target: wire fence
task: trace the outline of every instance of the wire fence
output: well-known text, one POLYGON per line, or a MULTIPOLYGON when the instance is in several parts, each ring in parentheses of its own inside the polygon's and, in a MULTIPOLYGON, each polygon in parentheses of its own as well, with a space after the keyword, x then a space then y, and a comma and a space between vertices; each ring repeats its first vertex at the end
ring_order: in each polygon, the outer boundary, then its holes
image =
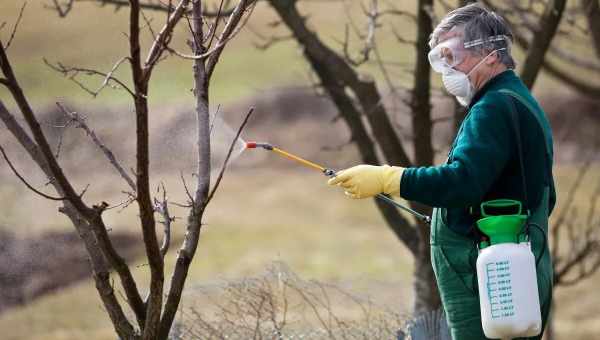
POLYGON ((259 339, 285 340, 298 339, 353 339, 374 340, 381 339, 446 340, 450 338, 443 313, 438 311, 415 318, 376 304, 371 299, 358 296, 335 285, 301 279, 283 263, 273 263, 264 275, 236 281, 226 281, 208 285, 197 286, 187 289, 175 323, 171 331, 169 340, 208 339, 226 339, 236 340, 259 339))

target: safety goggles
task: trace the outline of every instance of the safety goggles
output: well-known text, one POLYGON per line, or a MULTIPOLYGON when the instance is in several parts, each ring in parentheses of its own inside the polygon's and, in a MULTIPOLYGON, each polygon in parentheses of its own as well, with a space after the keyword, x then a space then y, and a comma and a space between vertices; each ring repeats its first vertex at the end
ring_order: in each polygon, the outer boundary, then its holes
POLYGON ((485 43, 500 41, 510 41, 508 37, 504 35, 498 35, 483 39, 477 39, 472 41, 461 43, 461 37, 457 36, 444 41, 435 46, 428 54, 428 58, 433 70, 439 73, 443 73, 450 69, 451 69, 463 62, 469 52, 468 49, 485 43))
POLYGON ((442 73, 446 70, 460 64, 465 58, 468 52, 461 43, 461 37, 454 37, 437 44, 428 54, 428 58, 432 67, 435 72, 442 73))

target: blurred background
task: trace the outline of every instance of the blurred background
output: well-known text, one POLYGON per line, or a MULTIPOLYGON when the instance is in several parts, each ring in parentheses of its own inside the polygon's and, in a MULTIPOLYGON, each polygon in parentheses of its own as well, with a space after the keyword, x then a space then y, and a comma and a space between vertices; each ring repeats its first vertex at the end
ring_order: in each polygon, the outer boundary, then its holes
MULTIPOLYGON (((215 198, 206 212, 199 248, 190 272, 189 287, 195 287, 260 275, 274 262, 283 263, 300 277, 339 285, 384 307, 409 315, 413 304, 414 256, 388 227, 372 200, 348 200, 339 189, 328 187, 324 176, 266 152, 238 150, 215 198)), ((106 201, 115 206, 127 201, 126 185, 82 130, 68 125, 56 102, 86 117, 86 122, 115 154, 127 170, 135 166, 135 120, 133 104, 124 90, 107 87, 94 98, 76 83, 49 67, 47 63, 110 71, 115 63, 128 54, 128 8, 88 1, 77 2, 66 17, 59 16, 52 0, 29 0, 8 53, 17 76, 52 145, 57 148, 59 162, 79 189, 89 186, 85 196, 88 202, 106 201)), ((242 136, 246 140, 266 141, 331 168, 344 168, 362 161, 335 106, 314 82, 318 82, 300 47, 269 4, 259 1, 245 26, 226 48, 211 84, 210 99, 214 120, 213 176, 218 172, 229 144, 249 107, 256 110, 242 136)), ((593 241, 580 279, 575 268, 566 284, 556 287, 555 339, 592 339, 600 335, 597 260, 599 223, 595 215, 600 170, 600 46, 595 46, 593 29, 586 19, 587 1, 569 1, 551 47, 559 52, 547 55, 567 78, 542 69, 532 90, 551 120, 555 144, 555 176, 559 199, 551 223, 561 216, 573 224, 559 241, 564 260, 578 247, 572 240, 583 234, 593 241)), ((5 162, 0 165, 0 327, 4 339, 114 339, 114 332, 98 298, 84 250, 69 220, 57 211, 59 204, 34 195, 15 178, 5 162)), ((194 170, 195 119, 191 61, 172 56, 157 65, 150 87, 151 183, 155 188, 164 183, 171 201, 185 203, 186 195, 181 175, 191 183, 194 170)), ((361 77, 375 79, 395 129, 411 154, 411 119, 407 101, 414 78, 415 46, 401 40, 415 41, 417 28, 411 15, 415 15, 418 1, 401 1, 389 6, 406 14, 386 17, 380 22, 376 34, 378 57, 354 67, 361 77)), ((372 1, 304 1, 297 2, 309 28, 334 50, 359 56, 364 43, 360 36, 347 31, 368 29, 368 12, 372 1)), ((136 205, 122 205, 104 214, 118 249, 131 261, 133 274, 144 283, 147 278, 136 205)), ((455 103, 441 88, 439 76, 432 75, 432 110, 435 163, 443 162, 455 133, 455 103)), ((1 125, 0 140, 17 167, 36 187, 45 188, 47 180, 1 125)), ((0 1, 0 38, 6 43, 25 3, 21 0, 0 1)), ((543 14, 548 1, 520 1, 531 11, 514 23, 527 32, 527 23, 543 14)), ((175 249, 185 228, 185 210, 173 206, 175 249)), ((184 52, 189 34, 185 25, 178 28, 172 44, 184 52)), ((459 2, 435 2, 430 14, 437 19, 459 2)), ((157 29, 164 23, 164 13, 146 10, 147 21, 157 29)), ((2 86, 0 97, 10 112, 21 117, 8 91, 2 86)), ((81 84, 94 90, 100 87, 103 79, 78 75, 81 84)), ((519 71, 528 50, 515 43, 514 53, 519 71)), ((146 52, 152 41, 152 33, 144 29, 142 50, 146 52)), ((114 74, 130 83, 129 69, 123 66, 114 74)), ((174 249, 167 257, 167 271, 173 267, 174 249)), ((507 2, 499 2, 499 10, 508 11, 507 2)))

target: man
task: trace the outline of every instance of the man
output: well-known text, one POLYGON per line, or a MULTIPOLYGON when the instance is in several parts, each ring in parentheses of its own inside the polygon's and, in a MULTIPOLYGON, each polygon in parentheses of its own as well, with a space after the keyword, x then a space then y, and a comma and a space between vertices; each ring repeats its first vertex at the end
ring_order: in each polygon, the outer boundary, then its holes
POLYGON ((442 20, 431 35, 429 60, 434 70, 441 74, 444 86, 468 111, 449 153, 447 162, 441 166, 408 168, 385 166, 360 165, 342 171, 328 183, 343 187, 347 195, 353 198, 368 198, 380 193, 396 195, 434 207, 431 226, 431 255, 433 267, 452 338, 461 340, 486 339, 482 329, 475 264, 478 252, 476 246, 482 235, 475 227, 480 204, 485 201, 503 198, 520 200, 530 213, 530 221, 541 228, 531 228, 529 235, 537 262, 537 276, 543 326, 547 320, 552 297, 552 266, 547 241, 548 217, 554 206, 556 198, 552 174, 552 139, 550 126, 543 111, 513 70, 515 66, 511 53, 512 32, 503 18, 476 3, 452 11, 442 20))

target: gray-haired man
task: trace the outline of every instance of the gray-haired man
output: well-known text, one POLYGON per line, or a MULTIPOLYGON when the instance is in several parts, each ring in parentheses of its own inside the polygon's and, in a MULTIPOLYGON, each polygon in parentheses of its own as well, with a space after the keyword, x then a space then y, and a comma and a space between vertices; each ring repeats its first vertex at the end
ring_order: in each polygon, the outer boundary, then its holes
POLYGON ((442 75, 443 84, 469 111, 461 126, 445 164, 439 166, 413 168, 361 165, 342 171, 329 183, 342 186, 349 197, 356 198, 367 198, 382 192, 390 195, 399 194, 405 199, 417 201, 434 207, 431 229, 431 252, 432 262, 448 323, 454 340, 486 339, 482 329, 475 262, 478 254, 477 247, 481 235, 474 226, 479 205, 485 201, 504 198, 519 200, 530 213, 529 223, 536 226, 529 229, 529 235, 536 260, 538 286, 543 325, 546 323, 552 299, 552 264, 547 242, 548 217, 554 206, 556 198, 552 173, 552 133, 544 112, 513 70, 515 63, 511 55, 512 32, 503 18, 475 3, 450 12, 435 29, 431 37, 429 60, 434 70, 442 75), (516 118, 510 114, 516 110, 516 118))

